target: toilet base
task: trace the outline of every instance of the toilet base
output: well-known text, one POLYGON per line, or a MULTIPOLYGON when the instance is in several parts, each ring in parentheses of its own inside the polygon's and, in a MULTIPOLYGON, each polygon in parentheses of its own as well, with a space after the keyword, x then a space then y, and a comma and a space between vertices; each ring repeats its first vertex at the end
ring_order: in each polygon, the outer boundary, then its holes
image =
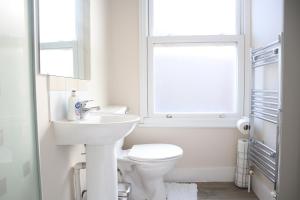
POLYGON ((130 200, 167 200, 166 187, 164 181, 164 177, 170 170, 174 168, 177 161, 182 156, 183 152, 181 148, 175 145, 165 144, 143 144, 141 145, 134 145, 131 149, 127 150, 123 150, 119 147, 118 156, 118 168, 120 169, 122 176, 122 181, 130 183, 132 191, 130 195, 130 200))
POLYGON ((147 194, 148 194, 149 198, 149 200, 166 200, 167 198, 166 190, 165 188, 165 184, 162 178, 157 178, 159 179, 147 180, 143 183, 143 184, 147 194))
POLYGON ((122 173, 122 181, 127 182, 131 184, 132 191, 130 196, 131 196, 130 200, 166 200, 167 198, 166 190, 165 185, 163 178, 167 172, 169 172, 175 165, 177 159, 173 159, 175 160, 170 160, 166 162, 160 162, 149 164, 136 163, 136 162, 128 160, 118 160, 118 167, 122 173))

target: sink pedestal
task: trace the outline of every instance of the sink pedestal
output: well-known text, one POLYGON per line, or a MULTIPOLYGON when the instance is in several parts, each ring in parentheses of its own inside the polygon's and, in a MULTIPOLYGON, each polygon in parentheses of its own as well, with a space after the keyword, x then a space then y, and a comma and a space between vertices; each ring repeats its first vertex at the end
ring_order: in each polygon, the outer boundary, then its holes
POLYGON ((87 195, 88 200, 118 200, 118 192, 117 169, 117 161, 115 149, 115 144, 108 145, 86 145, 86 159, 87 195))
POLYGON ((87 196, 88 200, 118 200, 117 163, 117 158, 115 150, 115 146, 118 141, 131 133, 140 119, 138 116, 125 114, 101 114, 99 113, 94 116, 91 116, 85 120, 73 121, 62 120, 53 122, 56 142, 57 145, 71 145, 86 144, 86 158, 87 196))

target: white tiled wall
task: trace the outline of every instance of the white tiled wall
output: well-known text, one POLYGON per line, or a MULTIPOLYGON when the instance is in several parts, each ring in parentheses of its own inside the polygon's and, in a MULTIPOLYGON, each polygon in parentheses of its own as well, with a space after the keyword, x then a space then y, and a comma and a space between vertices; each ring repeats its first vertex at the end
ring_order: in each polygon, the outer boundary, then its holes
POLYGON ((80 100, 93 100, 93 96, 92 98, 89 94, 88 96, 87 88, 88 82, 84 80, 73 79, 60 77, 49 77, 48 81, 49 83, 49 115, 50 121, 61 120, 66 119, 67 115, 67 108, 68 98, 70 97, 72 89, 77 91, 76 93, 80 100))

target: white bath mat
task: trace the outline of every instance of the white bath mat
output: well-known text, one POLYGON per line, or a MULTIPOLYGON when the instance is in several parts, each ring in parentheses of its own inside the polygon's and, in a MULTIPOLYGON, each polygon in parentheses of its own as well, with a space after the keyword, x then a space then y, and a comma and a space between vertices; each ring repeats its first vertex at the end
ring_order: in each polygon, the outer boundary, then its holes
POLYGON ((166 183, 167 199, 170 200, 197 200, 197 191, 198 193, 197 185, 193 183, 189 184, 185 183, 166 183))

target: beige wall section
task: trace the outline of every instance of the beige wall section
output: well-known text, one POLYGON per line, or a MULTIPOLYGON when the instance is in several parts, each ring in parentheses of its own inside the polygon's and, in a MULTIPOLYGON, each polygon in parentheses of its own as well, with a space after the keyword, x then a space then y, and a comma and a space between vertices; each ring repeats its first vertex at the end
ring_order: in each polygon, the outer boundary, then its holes
MULTIPOLYGON (((110 39, 109 82, 109 104, 128 105, 131 113, 139 114, 139 0, 110 0, 110 39)), ((238 134, 235 128, 231 129, 203 128, 137 128, 130 136, 126 138, 126 146, 129 147, 133 144, 144 143, 171 143, 176 144, 182 147, 184 151, 184 157, 178 162, 178 167, 183 168, 198 168, 200 169, 209 167, 214 168, 219 168, 220 171, 227 167, 235 167, 235 153, 238 134)))
POLYGON ((131 112, 135 113, 139 113, 139 65, 138 67, 139 59, 139 29, 138 25, 139 21, 139 7, 138 0, 129 0, 125 1, 119 0, 110 0, 110 27, 109 64, 109 80, 108 84, 109 92, 109 103, 112 104, 128 105, 131 112))
MULTIPOLYGON (((283 28, 283 0, 252 0, 251 11, 252 9, 251 18, 251 22, 252 48, 257 48, 263 46, 272 42, 278 39, 278 35, 282 32, 283 28)), ((256 86, 261 87, 265 89, 278 89, 277 67, 274 65, 263 69, 257 70, 256 86)), ((260 199, 265 200, 271 200, 272 198, 270 193, 273 189, 273 184, 269 181, 261 174, 256 170, 253 179, 253 189, 256 194, 260 199)), ((275 135, 276 133, 275 126, 271 126, 267 123, 263 123, 259 120, 255 121, 256 135, 261 140, 271 147, 275 149, 276 138, 275 135)))
POLYGON ((48 89, 54 91, 59 91, 75 89, 88 91, 89 95, 93 97, 97 104, 102 105, 106 105, 107 99, 107 37, 107 0, 91 0, 91 25, 92 29, 91 40, 91 80, 87 81, 81 80, 76 80, 68 78, 56 77, 49 77, 36 74, 36 85, 38 120, 38 132, 40 159, 41 180, 42 188, 42 194, 43 200, 74 200, 73 191, 72 166, 85 158, 80 155, 83 150, 82 146, 56 146, 53 129, 49 120, 49 108, 48 89))
POLYGON ((177 167, 182 168, 197 168, 220 167, 226 167, 233 166, 235 162, 236 146, 238 132, 232 129, 206 128, 201 129, 197 128, 137 128, 134 133, 128 136, 126 143, 126 147, 130 147, 134 144, 141 143, 168 143, 175 144, 181 146, 184 150, 184 157, 180 160, 177 167))
POLYGON ((109 35, 108 28, 108 16, 109 12, 108 5, 109 0, 90 0, 91 10, 91 75, 91 79, 88 83, 88 91, 90 95, 95 97, 95 103, 101 106, 106 105, 108 98, 107 94, 108 94, 107 88, 108 58, 108 45, 109 47, 108 39, 109 35))

